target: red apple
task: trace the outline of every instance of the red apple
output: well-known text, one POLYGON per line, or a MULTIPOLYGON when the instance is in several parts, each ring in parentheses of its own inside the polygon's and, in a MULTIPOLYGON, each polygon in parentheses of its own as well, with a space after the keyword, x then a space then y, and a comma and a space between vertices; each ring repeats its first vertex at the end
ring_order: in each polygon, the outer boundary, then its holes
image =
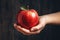
POLYGON ((34 9, 31 9, 29 10, 23 10, 18 13, 17 18, 17 23, 23 27, 27 29, 31 29, 33 27, 38 24, 38 19, 39 21, 38 16, 37 10, 36 12, 34 9))

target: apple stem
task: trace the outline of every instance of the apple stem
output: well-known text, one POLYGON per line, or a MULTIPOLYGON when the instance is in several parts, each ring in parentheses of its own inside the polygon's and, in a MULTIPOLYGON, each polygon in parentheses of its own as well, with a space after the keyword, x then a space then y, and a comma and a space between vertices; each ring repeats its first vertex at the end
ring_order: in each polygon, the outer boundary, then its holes
POLYGON ((29 10, 29 5, 27 5, 27 9, 29 10))

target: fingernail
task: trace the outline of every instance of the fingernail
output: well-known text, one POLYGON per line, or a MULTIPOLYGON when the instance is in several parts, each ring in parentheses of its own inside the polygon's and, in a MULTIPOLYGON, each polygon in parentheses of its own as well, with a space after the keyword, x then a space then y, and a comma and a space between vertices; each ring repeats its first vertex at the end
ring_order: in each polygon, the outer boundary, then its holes
POLYGON ((30 30, 33 31, 33 29, 30 30))
POLYGON ((16 26, 16 24, 13 25, 16 26))

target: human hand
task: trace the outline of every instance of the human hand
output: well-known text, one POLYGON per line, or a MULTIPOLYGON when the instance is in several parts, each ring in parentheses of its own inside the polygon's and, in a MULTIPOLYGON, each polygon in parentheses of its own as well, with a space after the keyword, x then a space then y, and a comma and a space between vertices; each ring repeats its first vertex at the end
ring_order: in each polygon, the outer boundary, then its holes
POLYGON ((30 29, 32 30, 28 30, 24 28, 23 28, 20 26, 16 24, 14 24, 15 29, 24 34, 24 35, 28 35, 37 34, 41 32, 42 31, 46 24, 60 24, 60 12, 54 14, 50 14, 42 16, 39 17, 39 21, 38 25, 35 26, 30 29))
POLYGON ((45 16, 40 16, 39 19, 39 24, 34 27, 31 28, 31 32, 33 32, 40 31, 37 33, 40 33, 44 28, 47 23, 46 18, 45 16))
POLYGON ((24 35, 30 35, 39 33, 41 31, 31 32, 31 31, 20 26, 15 23, 14 26, 15 29, 24 35))
POLYGON ((25 35, 30 35, 39 34, 43 28, 44 28, 46 24, 45 19, 42 15, 40 18, 39 16, 39 24, 35 26, 32 28, 30 29, 32 30, 30 30, 23 28, 15 23, 14 26, 15 29, 25 35))

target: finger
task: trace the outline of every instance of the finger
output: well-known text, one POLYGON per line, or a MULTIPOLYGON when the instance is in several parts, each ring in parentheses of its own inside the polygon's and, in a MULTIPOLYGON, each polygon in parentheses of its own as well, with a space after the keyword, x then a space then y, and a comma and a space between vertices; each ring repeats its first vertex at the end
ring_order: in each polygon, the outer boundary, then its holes
POLYGON ((38 34, 40 33, 40 30, 33 32, 31 32, 31 35, 35 34, 33 35, 38 34))
POLYGON ((22 34, 27 35, 39 34, 41 30, 36 31, 32 32, 29 31, 29 30, 22 28, 21 29, 19 25, 18 27, 15 23, 16 30, 17 30, 22 33, 22 34))
POLYGON ((42 25, 40 23, 36 26, 31 28, 31 31, 35 31, 40 30, 40 29, 42 25))
POLYGON ((32 34, 39 34, 44 28, 45 27, 41 27, 40 30, 34 31, 30 33, 32 34))
POLYGON ((14 24, 15 29, 24 34, 25 35, 30 35, 31 34, 29 30, 26 29, 21 27, 21 26, 16 25, 18 24, 14 24))
POLYGON ((31 32, 33 32, 39 30, 37 27, 33 27, 31 30, 31 32))
POLYGON ((34 27, 31 28, 31 31, 34 31, 39 30, 45 26, 46 25, 42 22, 38 22, 40 23, 34 27))
POLYGON ((28 32, 30 31, 16 24, 14 24, 14 26, 15 28, 20 30, 21 31, 29 33, 28 32))

